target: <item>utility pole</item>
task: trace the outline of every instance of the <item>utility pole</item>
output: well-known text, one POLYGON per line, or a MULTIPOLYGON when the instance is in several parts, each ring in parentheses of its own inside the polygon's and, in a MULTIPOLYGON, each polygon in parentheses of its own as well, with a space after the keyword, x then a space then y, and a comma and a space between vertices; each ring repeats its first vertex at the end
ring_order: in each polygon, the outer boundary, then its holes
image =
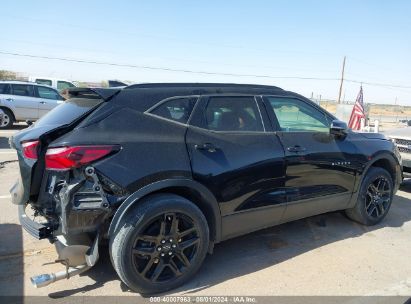
POLYGON ((342 91, 344 76, 345 64, 346 60, 346 56, 344 56, 342 69, 341 80, 339 91, 338 100, 338 104, 340 104, 341 95, 342 91))

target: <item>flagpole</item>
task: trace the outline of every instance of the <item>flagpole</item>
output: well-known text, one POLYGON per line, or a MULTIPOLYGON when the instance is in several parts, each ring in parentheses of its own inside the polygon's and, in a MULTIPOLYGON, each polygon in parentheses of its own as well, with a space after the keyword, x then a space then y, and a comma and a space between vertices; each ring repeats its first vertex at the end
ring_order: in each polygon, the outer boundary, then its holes
POLYGON ((344 56, 342 70, 340 86, 339 90, 338 101, 337 103, 340 104, 340 102, 342 91, 344 76, 345 64, 346 60, 346 56, 344 56))

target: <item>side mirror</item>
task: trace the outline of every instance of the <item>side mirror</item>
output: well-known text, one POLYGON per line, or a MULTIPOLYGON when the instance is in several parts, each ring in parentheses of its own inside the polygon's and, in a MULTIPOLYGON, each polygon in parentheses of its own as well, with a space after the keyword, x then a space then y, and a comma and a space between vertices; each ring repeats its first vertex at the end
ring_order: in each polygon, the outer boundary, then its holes
POLYGON ((330 134, 341 137, 346 135, 348 131, 348 127, 346 123, 342 121, 337 120, 333 120, 330 127, 330 134))

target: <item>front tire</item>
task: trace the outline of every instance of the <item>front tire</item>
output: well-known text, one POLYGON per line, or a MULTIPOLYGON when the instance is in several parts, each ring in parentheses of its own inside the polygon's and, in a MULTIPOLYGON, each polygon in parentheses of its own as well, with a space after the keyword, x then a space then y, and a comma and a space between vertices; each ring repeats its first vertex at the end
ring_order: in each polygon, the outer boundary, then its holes
POLYGON ((377 167, 371 167, 368 171, 361 185, 356 205, 351 209, 344 210, 346 214, 350 219, 367 226, 375 225, 382 221, 385 216, 387 215, 391 205, 393 197, 393 181, 391 176, 385 169, 377 167))
POLYGON ((156 194, 147 197, 129 212, 110 241, 110 251, 113 265, 121 280, 131 289, 143 294, 153 294, 163 292, 178 287, 190 279, 199 269, 208 251, 209 239, 209 230, 206 219, 200 209, 187 199, 173 194, 156 194))

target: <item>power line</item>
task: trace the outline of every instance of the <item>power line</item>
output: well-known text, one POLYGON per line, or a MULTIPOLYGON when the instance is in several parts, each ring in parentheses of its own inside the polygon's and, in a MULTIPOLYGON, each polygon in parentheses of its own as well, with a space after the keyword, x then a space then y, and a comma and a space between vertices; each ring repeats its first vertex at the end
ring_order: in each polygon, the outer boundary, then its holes
POLYGON ((8 52, 0 50, 0 54, 32 58, 51 60, 55 60, 69 62, 84 63, 91 64, 104 65, 142 69, 157 70, 173 72, 178 72, 198 74, 213 75, 227 76, 250 77, 262 78, 281 79, 289 79, 312 80, 323 80, 334 81, 339 79, 333 78, 308 77, 290 76, 276 76, 268 75, 248 74, 228 73, 205 71, 198 71, 186 69, 178 69, 172 68, 141 65, 126 64, 109 62, 100 61, 96 61, 81 59, 66 58, 60 57, 44 56, 29 54, 25 54, 12 52, 8 52))
MULTIPOLYGON (((12 52, 0 50, 0 54, 14 56, 30 58, 71 62, 91 64, 133 68, 139 69, 158 70, 172 72, 177 72, 197 74, 242 77, 249 77, 273 79, 290 79, 309 80, 332 81, 337 81, 341 79, 335 78, 308 77, 294 76, 278 76, 258 74, 223 73, 222 72, 202 71, 198 70, 182 69, 153 66, 116 63, 110 62, 81 59, 67 58, 61 57, 45 56, 12 52)), ((396 84, 389 84, 370 82, 363 81, 352 79, 344 79, 347 82, 370 85, 371 86, 375 86, 391 88, 411 89, 411 86, 400 85, 396 84)))

